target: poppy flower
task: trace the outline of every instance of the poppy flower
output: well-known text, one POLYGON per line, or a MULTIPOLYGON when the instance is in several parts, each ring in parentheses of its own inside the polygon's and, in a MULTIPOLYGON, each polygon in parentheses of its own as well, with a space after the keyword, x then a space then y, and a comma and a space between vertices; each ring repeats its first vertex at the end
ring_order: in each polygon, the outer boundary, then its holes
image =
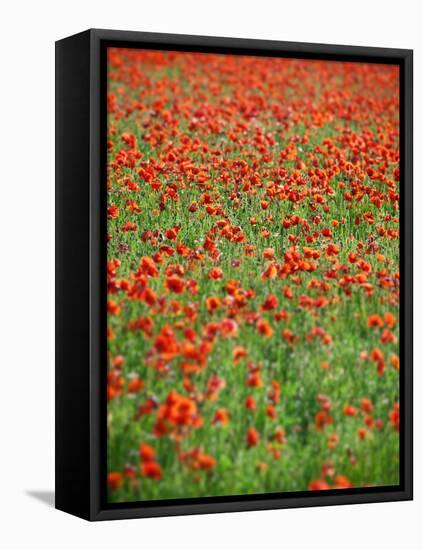
POLYGON ((222 408, 217 410, 214 416, 213 423, 214 424, 219 424, 225 426, 227 425, 229 421, 229 417, 228 412, 226 409, 222 408))
POLYGON ((360 407, 362 411, 369 414, 372 413, 373 409, 373 405, 370 399, 366 398, 362 398, 360 403, 360 407))
POLYGON ((215 296, 209 296, 206 301, 207 307, 208 312, 211 313, 218 309, 221 305, 221 299, 215 296))
POLYGON ((159 275, 159 271, 155 262, 152 258, 147 256, 143 256, 140 261, 140 265, 139 268, 140 272, 141 272, 151 277, 156 277, 159 275))
POLYGON ((247 357, 247 350, 242 346, 234 346, 232 354, 234 363, 237 364, 242 359, 246 357, 247 357))
POLYGON ((268 338, 272 336, 273 334, 273 330, 270 324, 267 320, 263 319, 260 319, 257 323, 256 328, 257 326, 257 331, 264 336, 268 338))
POLYGON ((155 480, 160 480, 162 477, 162 470, 160 466, 157 462, 152 461, 142 462, 141 469, 142 474, 144 477, 148 477, 155 480))
POLYGON ((344 415, 347 416, 353 417, 357 415, 357 409, 352 405, 348 404, 344 406, 343 411, 344 415))
POLYGON ((316 413, 315 418, 315 424, 318 431, 322 431, 325 427, 325 426, 333 423, 333 419, 331 415, 329 415, 326 411, 322 410, 321 410, 316 413))
POLYGON ((112 300, 108 300, 107 304, 107 308, 108 314, 113 315, 119 315, 121 311, 121 307, 116 301, 112 300))
POLYGON ((144 382, 140 378, 136 377, 129 381, 127 388, 128 393, 136 393, 142 390, 144 386, 144 382))
POLYGON ((228 338, 235 337, 238 333, 238 326, 237 322, 233 319, 225 318, 227 319, 223 319, 220 325, 220 329, 222 333, 223 337, 228 338))
POLYGON ((269 279, 274 279, 277 275, 278 271, 276 267, 273 263, 270 263, 263 272, 261 276, 261 278, 263 282, 268 280, 269 279))
POLYGON ((278 301, 276 296, 272 294, 269 294, 266 298, 266 299, 260 308, 264 311, 269 311, 278 307, 278 301))
POLYGON ((384 321, 387 327, 389 328, 393 328, 396 324, 396 319, 395 315, 390 312, 388 312, 384 314, 384 321))
POLYGON ((119 472, 109 472, 108 475, 108 487, 113 491, 114 491, 122 487, 123 483, 123 477, 121 473, 119 472))
POLYGON ((384 360, 384 356, 383 351, 379 348, 375 348, 371 351, 370 355, 370 359, 373 361, 377 362, 381 362, 384 360))
POLYGON ((399 432, 400 428, 400 412, 399 403, 395 403, 392 409, 389 414, 389 417, 390 423, 395 430, 399 432))
POLYGON ((391 364, 394 369, 399 370, 400 366, 400 360, 398 355, 394 354, 391 357, 391 364))
POLYGON ((319 491, 326 490, 330 489, 330 488, 327 482, 323 480, 318 479, 316 480, 312 480, 309 484, 308 489, 311 491, 319 491))
POLYGON ((201 452, 198 456, 198 465, 200 469, 204 470, 209 471, 213 469, 216 463, 216 462, 215 458, 210 455, 205 454, 201 452))
POLYGON ((176 240, 177 237, 180 230, 181 226, 177 226, 170 228, 165 231, 165 235, 167 239, 172 240, 176 240))
POLYGON ((260 439, 260 436, 258 432, 254 427, 250 427, 247 432, 247 446, 250 447, 257 445, 260 439))
POLYGON ((366 428, 364 427, 360 427, 357 432, 358 437, 362 440, 366 439, 368 433, 366 428))
POLYGON ((347 477, 343 475, 338 475, 335 477, 334 484, 334 488, 339 489, 347 489, 352 487, 351 483, 347 477))
POLYGON ((166 278, 165 285, 165 287, 171 292, 172 292, 176 294, 180 294, 184 291, 185 287, 185 282, 177 276, 173 276, 166 278))
POLYGON ((382 327, 384 323, 383 319, 379 315, 373 314, 368 317, 368 326, 371 327, 382 327))
POLYGON ((254 397, 252 396, 248 396, 245 401, 245 406, 247 410, 255 410, 256 408, 256 402, 254 397))
POLYGON ((338 434, 337 433, 333 433, 328 436, 327 445, 328 449, 335 449, 338 444, 340 440, 340 438, 338 434))
POLYGON ((223 275, 223 271, 221 268, 217 267, 213 267, 209 272, 208 275, 210 279, 219 280, 217 279, 222 279, 223 275))
POLYGON ((144 443, 141 443, 139 448, 139 452, 141 460, 145 462, 155 461, 154 460, 155 456, 155 452, 153 448, 149 445, 144 443))
POLYGON ((275 419, 277 418, 277 415, 275 407, 272 405, 268 405, 266 408, 266 414, 269 418, 274 420, 275 419))
POLYGON ((109 219, 114 219, 118 218, 120 213, 119 208, 115 205, 110 205, 107 210, 107 215, 109 219))

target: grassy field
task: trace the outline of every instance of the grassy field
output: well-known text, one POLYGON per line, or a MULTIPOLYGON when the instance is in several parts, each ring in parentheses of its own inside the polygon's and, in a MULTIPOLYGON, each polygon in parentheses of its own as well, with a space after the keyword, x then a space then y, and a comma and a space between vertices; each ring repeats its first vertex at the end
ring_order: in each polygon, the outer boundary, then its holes
POLYGON ((391 485, 399 484, 399 74, 396 66, 112 49, 108 53, 109 88, 108 93, 108 497, 111 502, 391 485))

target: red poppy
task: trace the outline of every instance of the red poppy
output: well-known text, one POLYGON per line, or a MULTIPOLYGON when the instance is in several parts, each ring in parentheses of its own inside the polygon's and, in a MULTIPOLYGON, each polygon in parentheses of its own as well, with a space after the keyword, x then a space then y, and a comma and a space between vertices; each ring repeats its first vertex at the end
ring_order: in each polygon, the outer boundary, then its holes
POLYGON ((145 462, 154 461, 155 456, 155 452, 153 448, 149 445, 144 443, 142 443, 139 448, 139 452, 141 459, 145 462))
POLYGON ((312 480, 309 484, 308 489, 311 491, 319 491, 326 490, 330 489, 330 488, 327 482, 323 480, 318 479, 316 480, 312 480))
POLYGON ((108 475, 108 488, 114 491, 122 487, 123 483, 123 477, 121 473, 119 472, 109 472, 108 475))
POLYGON ((254 427, 250 427, 247 432, 247 446, 250 447, 257 445, 260 439, 260 436, 258 432, 254 427))
POLYGON ((148 477, 155 480, 160 480, 162 477, 162 470, 160 466, 157 462, 152 461, 142 462, 141 469, 142 474, 144 477, 148 477))

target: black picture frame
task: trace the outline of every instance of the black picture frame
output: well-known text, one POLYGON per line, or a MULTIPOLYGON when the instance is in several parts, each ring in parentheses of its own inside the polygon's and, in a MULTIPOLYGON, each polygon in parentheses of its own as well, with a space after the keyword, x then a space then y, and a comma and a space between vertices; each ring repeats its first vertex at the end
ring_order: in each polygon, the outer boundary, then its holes
POLYGON ((269 41, 92 29, 56 42, 56 387, 56 508, 88 520, 99 520, 329 505, 412 500, 413 459, 412 454, 413 410, 412 366, 413 346, 413 261, 412 182, 413 146, 413 50, 269 41), (400 376, 401 426, 400 463, 400 486, 295 493, 216 497, 117 504, 106 504, 106 427, 105 408, 106 346, 105 337, 106 317, 105 282, 106 242, 105 187, 101 182, 105 176, 106 111, 105 107, 106 65, 105 48, 110 45, 154 49, 223 53, 398 64, 400 68, 400 193, 400 265, 401 275, 400 340, 401 371, 400 376))

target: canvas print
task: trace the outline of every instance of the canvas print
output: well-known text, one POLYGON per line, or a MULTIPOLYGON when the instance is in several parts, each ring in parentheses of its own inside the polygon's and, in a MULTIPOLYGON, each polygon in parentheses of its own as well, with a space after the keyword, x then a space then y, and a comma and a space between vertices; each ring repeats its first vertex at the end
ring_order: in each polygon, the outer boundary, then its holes
POLYGON ((399 65, 171 51, 113 48, 107 50, 107 187, 107 498, 110 503, 241 495, 398 486, 400 469, 399 336, 399 189, 399 65))

